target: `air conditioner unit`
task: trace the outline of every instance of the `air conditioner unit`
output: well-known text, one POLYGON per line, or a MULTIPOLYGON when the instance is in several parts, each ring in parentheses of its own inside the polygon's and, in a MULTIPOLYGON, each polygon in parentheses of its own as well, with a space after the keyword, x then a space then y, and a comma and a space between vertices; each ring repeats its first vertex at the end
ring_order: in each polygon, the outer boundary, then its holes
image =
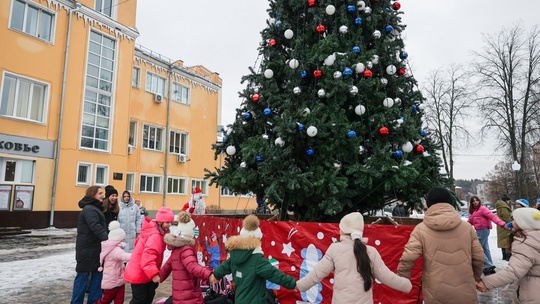
POLYGON ((185 163, 187 160, 187 156, 184 154, 179 154, 177 157, 177 162, 181 163, 185 163))
POLYGON ((133 147, 132 146, 128 146, 128 155, 131 155, 133 150, 133 147))
POLYGON ((164 97, 160 94, 156 94, 158 93, 154 94, 154 102, 159 103, 161 103, 163 98, 164 97))

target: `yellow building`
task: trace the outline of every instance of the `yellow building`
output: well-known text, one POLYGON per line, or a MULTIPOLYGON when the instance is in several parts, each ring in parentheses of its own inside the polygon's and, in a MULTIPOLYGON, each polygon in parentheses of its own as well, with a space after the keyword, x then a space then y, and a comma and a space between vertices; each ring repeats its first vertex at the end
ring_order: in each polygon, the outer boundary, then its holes
POLYGON ((216 141, 220 121, 222 81, 218 74, 200 66, 185 68, 180 60, 175 62, 136 44, 136 1, 103 0, 72 1, 68 0, 0 0, 0 33, 3 45, 0 49, 0 227, 19 226, 24 228, 75 227, 79 210, 77 203, 90 185, 112 185, 121 193, 126 188, 152 212, 165 204, 178 211, 189 199, 192 187, 201 187, 207 204, 225 210, 254 209, 254 200, 226 195, 203 179, 205 168, 219 167, 219 160, 215 160, 210 145, 216 141))

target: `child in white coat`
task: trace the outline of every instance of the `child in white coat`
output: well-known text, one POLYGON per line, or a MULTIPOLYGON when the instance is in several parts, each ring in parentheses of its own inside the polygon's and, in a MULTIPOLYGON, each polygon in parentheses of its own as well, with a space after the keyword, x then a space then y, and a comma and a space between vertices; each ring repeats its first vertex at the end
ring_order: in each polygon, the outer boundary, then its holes
POLYGON ((117 221, 112 221, 109 225, 109 229, 108 240, 102 242, 102 249, 100 255, 100 266, 98 271, 103 272, 103 276, 101 286, 104 291, 101 299, 95 304, 108 304, 114 302, 114 304, 120 304, 124 303, 125 291, 125 282, 122 277, 125 269, 125 262, 129 260, 132 254, 124 251, 125 244, 124 241, 127 234, 120 227, 120 223, 117 221))

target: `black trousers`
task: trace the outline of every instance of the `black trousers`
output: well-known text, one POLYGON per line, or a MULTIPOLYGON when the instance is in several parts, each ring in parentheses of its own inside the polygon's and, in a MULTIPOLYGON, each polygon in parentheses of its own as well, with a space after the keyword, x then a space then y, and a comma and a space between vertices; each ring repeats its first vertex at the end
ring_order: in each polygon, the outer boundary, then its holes
POLYGON ((159 284, 152 282, 142 284, 131 284, 132 294, 132 298, 129 304, 152 304, 155 295, 155 291, 159 284))

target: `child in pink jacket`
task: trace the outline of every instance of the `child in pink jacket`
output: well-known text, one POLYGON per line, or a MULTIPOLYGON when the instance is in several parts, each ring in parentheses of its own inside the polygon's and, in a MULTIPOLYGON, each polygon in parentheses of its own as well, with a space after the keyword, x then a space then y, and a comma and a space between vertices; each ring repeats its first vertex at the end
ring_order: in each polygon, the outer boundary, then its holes
POLYGON ((108 240, 103 241, 101 245, 100 264, 98 271, 103 272, 103 276, 101 284, 103 291, 104 289, 102 298, 98 300, 97 304, 108 304, 114 302, 114 304, 121 304, 124 302, 125 292, 125 282, 122 277, 125 269, 125 262, 129 260, 131 256, 131 253, 126 253, 124 250, 125 243, 124 242, 126 234, 123 229, 120 228, 120 223, 117 221, 111 221, 109 224, 109 229, 108 240))

